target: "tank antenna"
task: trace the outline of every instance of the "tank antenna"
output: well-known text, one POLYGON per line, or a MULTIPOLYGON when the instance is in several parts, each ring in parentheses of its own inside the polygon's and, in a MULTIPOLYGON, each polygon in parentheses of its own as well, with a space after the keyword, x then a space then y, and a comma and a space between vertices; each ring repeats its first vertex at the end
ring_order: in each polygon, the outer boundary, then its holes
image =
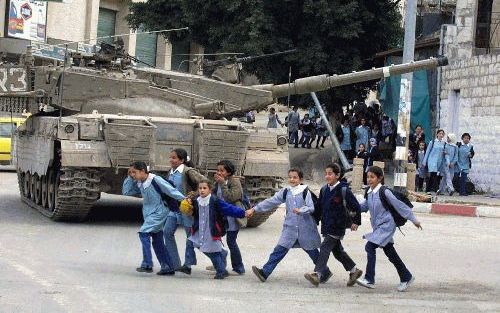
POLYGON ((187 30, 190 28, 186 27, 181 28, 167 29, 162 30, 150 31, 131 33, 122 34, 106 36, 91 38, 86 39, 79 41, 66 42, 60 44, 48 45, 53 47, 62 46, 70 44, 74 44, 83 43, 93 40, 106 39, 108 38, 123 37, 134 35, 147 34, 159 33, 163 33, 179 31, 187 30))

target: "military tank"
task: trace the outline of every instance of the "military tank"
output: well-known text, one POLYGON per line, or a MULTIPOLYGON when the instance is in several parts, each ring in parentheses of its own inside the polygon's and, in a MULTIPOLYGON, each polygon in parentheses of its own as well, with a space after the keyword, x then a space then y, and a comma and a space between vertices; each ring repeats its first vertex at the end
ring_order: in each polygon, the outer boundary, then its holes
MULTIPOLYGON (((103 67, 102 55, 98 67, 81 58, 77 66, 33 66, 33 58, 29 49, 21 65, 0 68, 0 111, 18 113, 26 111, 32 114, 13 136, 13 162, 16 166, 21 197, 24 202, 54 221, 83 221, 102 193, 121 194, 122 182, 132 161, 145 161, 151 169, 161 174, 169 170, 169 152, 175 148, 185 148, 196 168, 202 173, 209 176, 215 171, 217 162, 223 158, 233 161, 238 175, 244 178, 244 186, 253 204, 268 197, 280 188, 289 166, 287 134, 281 130, 252 128, 238 122, 228 121, 225 117, 267 107, 275 98, 324 90, 334 87, 442 65, 447 60, 439 58, 342 75, 323 75, 298 79, 290 84, 245 86, 196 75, 149 68, 136 68, 122 65, 103 67)), ((254 215, 248 222, 249 227, 259 226, 271 213, 254 215)))

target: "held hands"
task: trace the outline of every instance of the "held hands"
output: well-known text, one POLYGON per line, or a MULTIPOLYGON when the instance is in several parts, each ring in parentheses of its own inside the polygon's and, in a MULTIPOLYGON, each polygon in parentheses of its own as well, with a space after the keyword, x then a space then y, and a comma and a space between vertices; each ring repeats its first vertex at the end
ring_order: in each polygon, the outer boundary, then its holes
POLYGON ((245 217, 250 218, 254 215, 255 211, 255 209, 253 208, 250 209, 245 211, 245 217))
POLYGON ((416 225, 414 226, 421 230, 423 230, 422 226, 421 225, 420 221, 417 220, 412 224, 416 225))
POLYGON ((359 225, 353 223, 351 226, 351 231, 357 231, 357 230, 359 226, 359 225))
POLYGON ((295 208, 292 210, 294 212, 292 213, 299 214, 301 213, 300 208, 295 208))

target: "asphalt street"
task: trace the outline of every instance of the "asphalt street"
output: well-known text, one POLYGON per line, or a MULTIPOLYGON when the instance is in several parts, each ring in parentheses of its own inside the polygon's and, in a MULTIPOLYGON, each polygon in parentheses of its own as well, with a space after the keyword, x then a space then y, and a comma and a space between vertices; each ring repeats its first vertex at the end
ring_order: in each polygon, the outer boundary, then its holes
MULTIPOLYGON (((396 234, 396 247, 400 255, 417 279, 406 293, 397 292, 398 277, 395 270, 382 252, 378 252, 376 289, 369 290, 359 286, 346 287, 347 276, 340 264, 331 258, 329 264, 335 276, 326 284, 315 289, 302 275, 314 267, 304 251, 295 249, 290 252, 266 283, 259 282, 251 272, 251 265, 262 265, 277 242, 283 219, 283 210, 279 211, 266 223, 257 229, 245 229, 240 232, 239 241, 247 271, 245 276, 232 276, 222 281, 213 281, 213 274, 205 270, 210 261, 197 251, 198 263, 191 276, 176 274, 173 278, 134 272, 142 258, 137 232, 141 223, 140 200, 116 196, 104 196, 85 223, 54 223, 20 201, 15 172, 0 172, 0 312, 247 312, 500 312, 500 250, 499 239, 500 219, 491 219, 429 215, 417 215, 423 224, 423 232, 410 225, 402 227, 406 235, 396 234)), ((369 216, 364 215, 363 224, 357 232, 348 234, 344 242, 347 251, 363 270, 366 263, 362 234, 369 232, 369 216)), ((179 229, 177 238, 182 256, 185 236, 179 229)))

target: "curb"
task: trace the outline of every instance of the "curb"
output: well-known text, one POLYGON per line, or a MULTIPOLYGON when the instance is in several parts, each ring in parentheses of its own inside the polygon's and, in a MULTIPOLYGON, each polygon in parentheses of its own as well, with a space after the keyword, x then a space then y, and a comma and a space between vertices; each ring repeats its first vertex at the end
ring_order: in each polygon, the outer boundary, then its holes
POLYGON ((437 214, 446 215, 451 215, 472 217, 500 218, 500 207, 486 206, 479 206, 458 204, 430 203, 412 202, 414 206, 413 211, 417 213, 437 214))
MULTIPOLYGON (((433 203, 417 202, 412 202, 413 206, 413 212, 417 213, 432 214, 450 215, 470 217, 500 218, 500 207, 496 206, 481 206, 462 204, 433 203)), ((364 200, 363 196, 358 194, 356 198, 360 201, 364 200)))

